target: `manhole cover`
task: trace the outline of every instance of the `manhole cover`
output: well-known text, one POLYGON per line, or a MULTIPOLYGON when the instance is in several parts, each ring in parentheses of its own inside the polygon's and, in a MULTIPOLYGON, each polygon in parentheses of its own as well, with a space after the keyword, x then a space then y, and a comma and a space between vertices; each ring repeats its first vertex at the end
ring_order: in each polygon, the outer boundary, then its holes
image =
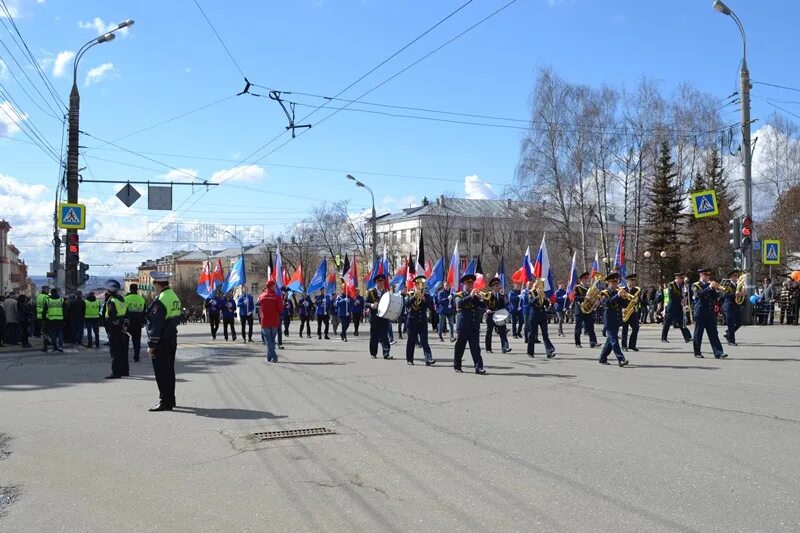
POLYGON ((326 428, 319 427, 321 428, 313 428, 275 431, 259 432, 253 433, 249 436, 256 440, 270 440, 290 438, 295 438, 313 436, 335 434, 335 431, 326 428))

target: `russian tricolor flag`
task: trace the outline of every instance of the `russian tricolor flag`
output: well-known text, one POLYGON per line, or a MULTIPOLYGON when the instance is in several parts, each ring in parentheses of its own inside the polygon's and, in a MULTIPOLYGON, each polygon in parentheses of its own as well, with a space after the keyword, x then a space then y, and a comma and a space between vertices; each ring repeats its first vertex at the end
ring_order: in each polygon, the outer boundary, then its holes
POLYGON ((458 287, 460 280, 459 268, 460 258, 458 251, 458 242, 456 242, 452 256, 448 267, 447 282, 450 288, 451 294, 455 294, 458 290, 458 287))
POLYGON ((625 248, 624 241, 625 237, 623 229, 620 229, 616 252, 615 250, 614 268, 620 275, 622 286, 626 286, 625 248))
POLYGON ((550 267, 549 259, 546 246, 545 237, 544 235, 533 267, 533 274, 535 278, 544 278, 544 289, 547 296, 551 301, 555 301, 554 288, 554 280, 552 271, 550 267))
POLYGON ((567 296, 570 300, 570 301, 574 300, 574 290, 578 282, 578 275, 576 262, 577 252, 574 252, 572 260, 568 282, 566 290, 567 290, 567 296))
POLYGON ((590 275, 591 275, 591 279, 594 280, 599 276, 601 275, 598 252, 596 250, 596 252, 590 275))
POLYGON ((516 271, 512 275, 511 280, 516 283, 523 285, 530 281, 533 276, 533 270, 530 255, 530 247, 528 247, 523 258, 522 264, 521 268, 516 271))

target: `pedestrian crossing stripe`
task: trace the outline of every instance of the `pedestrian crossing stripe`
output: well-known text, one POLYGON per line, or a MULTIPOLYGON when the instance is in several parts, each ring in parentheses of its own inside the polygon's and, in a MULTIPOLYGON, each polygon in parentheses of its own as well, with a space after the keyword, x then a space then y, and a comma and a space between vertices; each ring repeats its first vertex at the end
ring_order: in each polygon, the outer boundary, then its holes
POLYGON ((692 205, 695 218, 700 218, 714 216, 718 215, 719 211, 719 207, 717 201, 715 190, 703 190, 691 194, 692 205))
POLYGON ((775 239, 769 240, 765 239, 763 243, 762 262, 765 265, 780 265, 780 240, 775 239))
POLYGON ((84 204, 70 203, 59 203, 59 208, 58 227, 64 229, 75 229, 80 230, 85 229, 86 223, 86 208, 84 204))

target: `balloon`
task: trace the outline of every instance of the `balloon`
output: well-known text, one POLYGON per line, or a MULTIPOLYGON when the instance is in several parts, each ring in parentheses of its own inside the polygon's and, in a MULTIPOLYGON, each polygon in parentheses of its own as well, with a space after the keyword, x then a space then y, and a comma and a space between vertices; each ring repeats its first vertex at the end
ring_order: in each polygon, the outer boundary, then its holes
POLYGON ((760 302, 760 297, 757 295, 751 295, 750 298, 750 303, 754 305, 758 304, 759 300, 760 302))
POLYGON ((796 282, 800 282, 800 270, 796 270, 791 273, 791 279, 796 282))

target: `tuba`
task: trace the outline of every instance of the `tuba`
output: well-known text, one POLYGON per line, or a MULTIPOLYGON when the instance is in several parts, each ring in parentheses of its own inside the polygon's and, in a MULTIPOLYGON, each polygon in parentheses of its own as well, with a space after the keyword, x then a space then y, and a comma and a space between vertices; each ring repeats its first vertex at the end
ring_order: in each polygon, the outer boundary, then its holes
POLYGON ((580 305, 582 313, 587 315, 592 313, 596 309, 600 302, 602 294, 602 292, 599 286, 600 281, 599 276, 596 276, 587 292, 584 300, 580 305))
MULTIPOLYGON (((628 322, 633 315, 636 309, 642 289, 640 287, 635 294, 631 295, 628 303, 623 311, 623 322, 628 322)), ((626 291, 626 293, 630 295, 630 293, 626 291)))
POLYGON ((745 301, 746 293, 747 273, 742 273, 737 281, 735 289, 735 301, 738 305, 742 305, 745 301), (741 293, 741 296, 740 296, 736 293, 741 293))

